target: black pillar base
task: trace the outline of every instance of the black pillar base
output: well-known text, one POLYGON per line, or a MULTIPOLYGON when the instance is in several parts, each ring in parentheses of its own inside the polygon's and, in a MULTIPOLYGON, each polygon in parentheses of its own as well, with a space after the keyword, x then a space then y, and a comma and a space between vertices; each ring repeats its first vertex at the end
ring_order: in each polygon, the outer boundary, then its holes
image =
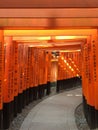
POLYGON ((14 99, 14 117, 16 117, 18 112, 18 107, 17 109, 18 105, 18 96, 15 96, 14 99))
POLYGON ((64 90, 76 87, 80 85, 81 85, 81 78, 77 77, 72 77, 74 78, 66 79, 58 80, 57 83, 56 91, 57 93, 61 91, 62 90, 64 90))
POLYGON ((61 81, 60 80, 58 81, 59 87, 59 92, 61 89, 61 81))
POLYGON ((97 117, 98 119, 96 112, 95 108, 92 106, 88 105, 86 100, 84 96, 83 97, 83 104, 84 114, 88 124, 91 130, 93 130, 97 128, 96 124, 97 126, 98 124, 97 125, 98 122, 95 121, 97 121, 96 118, 97 117))
POLYGON ((23 93, 23 109, 26 105, 26 90, 24 90, 23 93))
POLYGON ((23 107, 22 102, 23 104, 22 99, 22 93, 19 93, 18 96, 18 105, 17 103, 18 107, 17 105, 18 111, 18 113, 21 113, 22 111, 22 105, 23 107))
POLYGON ((63 80, 61 80, 61 89, 62 91, 64 87, 63 83, 63 80))
POLYGON ((44 96, 48 95, 47 94, 47 84, 44 84, 44 96))
POLYGON ((3 110, 0 110, 0 130, 3 130, 3 110))
POLYGON ((97 129, 98 127, 98 110, 95 110, 95 123, 97 129))
POLYGON ((38 88, 38 98, 41 99, 44 95, 45 89, 45 85, 43 84, 41 85, 39 85, 38 88))
POLYGON ((29 103, 29 88, 27 88, 26 91, 26 105, 30 104, 29 103))
POLYGON ((60 87, 59 80, 57 81, 56 92, 59 93, 60 91, 60 87))
POLYGON ((29 90, 29 102, 32 102, 33 100, 33 88, 32 86, 29 90))
POLYGON ((96 124, 95 121, 96 123, 95 114, 95 108, 92 106, 88 105, 88 124, 90 128, 91 129, 95 129, 96 128, 96 124))
POLYGON ((87 102, 84 96, 83 97, 83 108, 84 114, 87 120, 88 116, 88 109, 87 102))
POLYGON ((46 84, 43 84, 42 87, 42 96, 44 97, 45 96, 45 92, 46 84))
POLYGON ((41 99, 42 97, 42 86, 40 84, 38 87, 38 98, 41 99))
POLYGON ((11 121, 14 119, 14 100, 10 102, 11 109, 10 109, 11 121))
POLYGON ((49 95, 51 91, 50 84, 50 82, 47 82, 47 89, 46 94, 49 95))
POLYGON ((11 107, 11 103, 10 102, 8 103, 4 103, 3 106, 3 127, 4 129, 8 129, 10 125, 11 117, 10 113, 11 107))
POLYGON ((38 96, 38 87, 36 86, 37 87, 33 87, 33 100, 37 100, 38 96))

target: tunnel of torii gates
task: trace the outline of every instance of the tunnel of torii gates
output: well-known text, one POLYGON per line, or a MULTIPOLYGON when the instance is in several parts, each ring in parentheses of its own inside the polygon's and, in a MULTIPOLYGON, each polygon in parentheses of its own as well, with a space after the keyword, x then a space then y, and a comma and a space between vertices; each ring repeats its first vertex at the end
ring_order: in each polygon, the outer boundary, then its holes
POLYGON ((83 29, 51 30, 2 30, 1 28, 0 33, 0 127, 4 129, 8 128, 10 124, 14 117, 16 117, 18 113, 21 113, 23 108, 31 102, 51 93, 51 83, 57 81, 56 91, 58 92, 62 89, 67 89, 65 88, 71 87, 70 82, 74 82, 78 80, 82 80, 83 101, 84 113, 90 128, 98 128, 98 53, 98 29, 83 29), (54 65, 55 62, 57 67, 51 68, 56 65, 54 65))

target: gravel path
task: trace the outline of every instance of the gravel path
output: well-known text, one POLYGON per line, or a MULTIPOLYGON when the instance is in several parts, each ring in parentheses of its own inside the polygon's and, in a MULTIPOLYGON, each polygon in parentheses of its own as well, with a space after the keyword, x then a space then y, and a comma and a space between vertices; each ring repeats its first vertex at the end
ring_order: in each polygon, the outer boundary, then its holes
POLYGON ((83 104, 82 103, 78 106, 77 107, 75 111, 75 116, 76 124, 79 130, 90 130, 90 129, 86 121, 83 111, 83 104))
POLYGON ((51 96, 56 94, 55 90, 56 92, 55 87, 53 87, 52 90, 51 94, 48 96, 46 96, 41 99, 39 99, 30 103, 29 105, 25 106, 25 107, 22 111, 22 113, 19 113, 15 119, 14 117, 14 119, 10 125, 9 129, 6 130, 19 130, 24 120, 30 111, 39 103, 45 99, 51 96))
POLYGON ((18 114, 16 118, 15 117, 11 124, 8 130, 19 130, 21 125, 28 114, 32 109, 33 107, 42 101, 43 100, 36 100, 38 101, 34 101, 27 106, 22 110, 22 113, 18 114))
MULTIPOLYGON (((9 129, 6 130, 19 130, 21 126, 21 125, 28 114, 32 109, 34 106, 35 108, 35 104, 36 105, 45 99, 51 96, 56 94, 53 90, 53 93, 49 96, 47 96, 42 99, 40 99, 36 101, 34 101, 27 106, 22 110, 22 113, 18 114, 16 118, 15 117, 11 124, 9 129)), ((76 124, 79 130, 90 130, 88 126, 85 118, 83 112, 83 107, 82 103, 78 106, 77 107, 75 111, 75 116, 76 124)), ((68 89, 67 91, 69 91, 68 89)))

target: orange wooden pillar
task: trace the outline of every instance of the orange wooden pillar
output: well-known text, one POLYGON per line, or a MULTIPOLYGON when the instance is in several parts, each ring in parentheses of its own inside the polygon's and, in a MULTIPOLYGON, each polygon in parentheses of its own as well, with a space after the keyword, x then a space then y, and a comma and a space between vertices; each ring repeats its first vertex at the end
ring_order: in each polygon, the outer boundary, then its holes
POLYGON ((84 57, 85 63, 85 79, 86 77, 85 81, 86 79, 86 84, 84 84, 86 89, 85 88, 86 92, 86 96, 87 106, 87 110, 86 110, 88 115, 85 116, 87 116, 87 120, 90 125, 91 125, 93 120, 95 119, 91 118, 92 114, 92 111, 94 106, 93 101, 94 101, 93 97, 92 93, 93 95, 92 91, 93 93, 93 88, 92 90, 93 87, 91 75, 91 65, 92 63, 90 61, 92 56, 90 55, 91 51, 90 42, 88 44, 88 40, 87 43, 85 45, 85 53, 84 57))
POLYGON ((44 53, 43 56, 44 54, 43 58, 44 62, 43 60, 44 63, 43 70, 43 96, 47 95, 46 94, 47 82, 47 53, 45 49, 43 53, 44 53))
POLYGON ((42 73, 43 69, 43 52, 39 47, 38 52, 38 67, 37 65, 38 69, 37 68, 38 76, 38 98, 41 99, 42 97, 42 91, 43 87, 42 89, 43 85, 42 81, 43 79, 43 71, 42 73))
POLYGON ((28 105, 30 101, 30 80, 31 82, 30 76, 31 78, 30 74, 31 62, 32 64, 31 57, 31 47, 30 49, 29 45, 25 45, 25 56, 24 60, 25 60, 24 66, 26 71, 24 72, 26 72, 25 77, 26 75, 25 79, 24 84, 25 82, 25 88, 24 88, 26 92, 26 105, 28 105))
POLYGON ((88 112, 87 114, 88 109, 87 104, 87 94, 88 96, 87 92, 88 82, 87 83, 86 70, 87 70, 86 67, 86 56, 85 58, 86 54, 86 50, 87 48, 85 44, 83 45, 82 46, 82 84, 83 98, 83 105, 85 117, 88 118, 88 112))
POLYGON ((85 116, 90 127, 90 129, 95 129, 96 126, 95 121, 96 123, 95 114, 96 116, 95 111, 95 106, 96 102, 95 104, 96 98, 95 99, 96 95, 96 91, 98 91, 94 89, 96 89, 95 85, 96 79, 97 78, 96 75, 97 74, 96 71, 96 47, 94 46, 97 46, 92 43, 90 37, 84 45, 83 44, 82 51, 82 61, 83 65, 82 70, 82 78, 83 94, 83 103, 85 116))
POLYGON ((33 97, 35 101, 38 97, 38 49, 36 48, 34 48, 34 72, 33 70, 34 74, 33 72, 34 76, 33 74, 34 79, 34 83, 33 92, 33 97))
POLYGON ((4 41, 3 30, 0 30, 0 129, 2 130, 3 128, 3 94, 4 80, 4 41))
POLYGON ((27 53, 27 73, 26 86, 26 100, 27 100, 26 104, 28 105, 30 101, 29 99, 30 85, 30 72, 31 60, 30 62, 31 58, 31 51, 29 45, 27 47, 28 52, 27 53))
POLYGON ((36 100, 37 98, 37 86, 35 84, 35 58, 34 47, 32 47, 32 92, 33 100, 36 100))
POLYGON ((22 111, 22 71, 21 67, 22 55, 22 49, 21 44, 18 44, 18 78, 19 76, 18 81, 18 113, 21 113, 22 111))
POLYGON ((48 95, 48 63, 49 61, 48 56, 48 52, 49 51, 45 50, 45 87, 46 93, 44 94, 48 95))
MULTIPOLYGON (((93 94, 92 99, 93 99, 95 106, 94 104, 95 112, 95 123, 94 121, 95 125, 95 128, 98 128, 98 34, 96 35, 94 35, 91 40, 91 44, 92 54, 92 70, 93 76, 92 74, 93 78, 92 76, 93 82, 93 87, 92 85, 93 92, 92 90, 93 94)), ((94 112, 93 113, 94 115, 94 112)))
POLYGON ((17 115, 18 109, 17 111, 18 103, 18 84, 19 86, 18 81, 18 43, 15 41, 13 41, 13 47, 14 55, 13 53, 14 57, 13 60, 14 58, 13 66, 14 64, 14 69, 13 67, 14 71, 13 74, 14 80, 13 78, 14 92, 14 114, 15 118, 17 115))
POLYGON ((32 63, 32 73, 31 71, 32 78, 32 82, 31 80, 32 84, 31 87, 32 85, 32 100, 34 100, 34 86, 35 88, 34 79, 34 69, 35 71, 34 64, 35 64, 34 61, 34 48, 32 46, 32 61, 31 59, 32 63))
POLYGON ((23 46, 23 80, 22 78, 23 84, 23 107, 25 107, 27 103, 27 63, 28 51, 28 47, 25 43, 23 46))
POLYGON ((29 59, 29 102, 32 102, 33 100, 33 48, 29 46, 29 56, 30 54, 29 59))
POLYGON ((12 44, 12 37, 7 37, 5 43, 5 65, 4 63, 5 68, 4 71, 5 69, 4 76, 5 74, 4 78, 4 82, 5 80, 4 85, 3 94, 4 98, 3 96, 4 101, 3 116, 3 118, 4 128, 8 128, 13 117, 12 118, 13 114, 13 107, 14 95, 13 80, 13 56, 12 51, 13 53, 12 49, 13 51, 12 44))
POLYGON ((58 76, 57 87, 56 91, 57 93, 60 92, 60 91, 62 87, 61 78, 62 80, 62 67, 61 69, 62 63, 62 61, 61 52, 60 55, 58 59, 58 76))
POLYGON ((47 89, 47 95, 49 95, 51 91, 50 81, 51 69, 51 52, 48 52, 48 71, 47 76, 48 76, 47 89))
POLYGON ((92 46, 93 46, 91 42, 91 38, 89 42, 88 41, 88 46, 89 60, 89 76, 88 80, 89 84, 89 103, 87 104, 91 104, 89 106, 89 110, 90 114, 89 112, 90 119, 90 123, 89 121, 91 127, 92 128, 90 129, 95 128, 96 124, 96 122, 95 124, 96 120, 95 122, 96 118, 95 114, 96 116, 95 111, 95 90, 94 79, 95 81, 94 76, 94 70, 95 72, 93 61, 94 55, 92 46))
POLYGON ((34 47, 32 47, 32 70, 33 68, 32 73, 32 78, 33 82, 32 80, 33 84, 33 89, 32 87, 33 91, 32 89, 33 93, 33 100, 37 100, 37 92, 38 90, 36 82, 36 48, 34 47))
POLYGON ((46 92, 45 94, 46 90, 47 80, 47 70, 46 57, 46 52, 47 51, 43 50, 43 69, 42 74, 43 72, 43 77, 42 81, 43 83, 43 87, 42 92, 43 90, 42 96, 45 96, 46 92))
POLYGON ((42 98, 41 91, 41 86, 42 88, 41 84, 41 80, 43 79, 41 79, 43 75, 42 72, 41 74, 43 64, 42 57, 42 51, 41 53, 40 48, 38 48, 37 51, 37 73, 38 77, 37 75, 38 81, 38 98, 41 99, 42 98))

